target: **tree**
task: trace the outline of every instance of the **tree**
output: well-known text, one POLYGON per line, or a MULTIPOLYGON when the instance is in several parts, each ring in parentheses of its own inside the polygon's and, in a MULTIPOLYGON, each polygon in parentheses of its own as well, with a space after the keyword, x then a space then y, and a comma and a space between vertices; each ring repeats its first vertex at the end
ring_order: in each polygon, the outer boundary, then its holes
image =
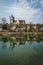
POLYGON ((7 29, 6 18, 4 17, 0 20, 2 20, 3 28, 4 29, 6 30, 7 29))
POLYGON ((6 18, 4 17, 0 20, 2 20, 2 24, 5 24, 6 22, 6 18))
POLYGON ((7 25, 5 23, 3 26, 3 29, 7 30, 7 25))

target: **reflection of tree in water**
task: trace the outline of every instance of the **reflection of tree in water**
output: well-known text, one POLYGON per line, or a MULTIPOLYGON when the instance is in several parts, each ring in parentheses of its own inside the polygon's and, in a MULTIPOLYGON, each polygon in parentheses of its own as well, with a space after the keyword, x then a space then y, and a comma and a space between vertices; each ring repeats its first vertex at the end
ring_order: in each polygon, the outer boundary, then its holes
POLYGON ((40 43, 42 39, 41 40, 41 35, 38 34, 36 37, 36 42, 40 43))
POLYGON ((5 49, 6 47, 6 42, 7 42, 9 41, 5 38, 2 38, 3 43, 2 48, 5 49))
POLYGON ((2 39, 3 43, 9 42, 8 41, 7 37, 3 37, 2 39))
POLYGON ((19 35, 15 35, 11 37, 10 36, 7 40, 7 38, 8 37, 2 38, 3 42, 12 41, 35 41, 33 40, 38 41, 39 41, 43 40, 43 35, 37 35, 39 34, 35 35, 21 35, 23 36, 19 35))
POLYGON ((17 40, 26 40, 27 36, 25 35, 17 35, 15 36, 17 40))
POLYGON ((30 40, 32 40, 33 39, 31 35, 29 35, 30 40))
POLYGON ((30 41, 33 41, 34 39, 34 35, 28 35, 30 41))
POLYGON ((43 35, 38 34, 36 35, 28 35, 28 36, 31 42, 32 40, 35 41, 39 41, 37 42, 43 41, 43 35))

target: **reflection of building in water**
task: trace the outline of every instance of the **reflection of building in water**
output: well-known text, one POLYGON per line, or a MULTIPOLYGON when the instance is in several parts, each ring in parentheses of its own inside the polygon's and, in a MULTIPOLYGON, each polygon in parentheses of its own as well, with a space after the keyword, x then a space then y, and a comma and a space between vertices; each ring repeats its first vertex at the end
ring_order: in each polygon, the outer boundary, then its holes
POLYGON ((12 42, 10 42, 10 48, 14 48, 14 43, 12 42))
POLYGON ((27 35, 27 41, 32 41, 30 40, 37 41, 38 40, 43 41, 43 35, 39 35, 41 34, 37 35, 27 35))
POLYGON ((10 42, 10 47, 12 50, 15 46, 16 45, 24 45, 25 43, 25 41, 16 41, 18 40, 14 41, 15 40, 11 41, 10 42))
POLYGON ((15 43, 18 45, 24 45, 25 43, 25 41, 19 41, 15 43))
POLYGON ((43 41, 43 35, 36 35, 38 36, 34 35, 27 35, 22 37, 24 38, 26 37, 25 41, 23 38, 23 41, 21 37, 21 40, 18 39, 18 37, 15 41, 12 37, 11 39, 7 38, 0 37, 0 41, 3 41, 3 48, 6 48, 6 42, 10 41, 8 42, 10 42, 10 47, 12 50, 15 46, 19 45, 17 46, 24 45, 25 45, 26 41, 30 42, 29 41, 31 42, 34 41, 38 42, 43 41))
MULTIPOLYGON (((25 40, 23 39, 22 41, 22 37, 20 41, 19 39, 14 40, 13 37, 11 41, 10 39, 10 47, 12 50, 15 46, 16 45, 20 46, 21 45, 25 45, 26 41, 29 41, 27 42, 32 41, 36 41, 37 42, 38 41, 39 42, 43 40, 42 37, 43 36, 37 35, 38 36, 32 35, 26 35, 26 39, 25 40)), ((25 37, 25 36, 24 35, 24 37, 25 37)))
POLYGON ((27 40, 30 40, 29 35, 27 35, 27 40))

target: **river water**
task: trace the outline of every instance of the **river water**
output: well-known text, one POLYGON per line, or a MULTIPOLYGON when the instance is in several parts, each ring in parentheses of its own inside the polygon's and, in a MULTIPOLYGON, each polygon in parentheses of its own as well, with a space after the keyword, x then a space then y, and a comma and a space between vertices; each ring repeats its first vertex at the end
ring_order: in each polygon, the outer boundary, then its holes
POLYGON ((18 35, 10 36, 10 37, 3 37, 2 36, 0 37, 0 65, 43 65, 43 36, 35 36, 34 37, 30 35, 30 36, 29 35, 24 35, 22 36, 22 35, 19 35, 17 36, 18 35), (35 38, 34 38, 35 37, 35 38))

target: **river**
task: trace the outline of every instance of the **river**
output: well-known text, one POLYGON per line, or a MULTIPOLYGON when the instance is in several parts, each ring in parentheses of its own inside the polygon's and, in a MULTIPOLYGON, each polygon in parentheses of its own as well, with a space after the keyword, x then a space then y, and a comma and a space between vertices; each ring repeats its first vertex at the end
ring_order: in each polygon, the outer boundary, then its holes
POLYGON ((20 35, 16 36, 18 35, 14 36, 16 35, 9 37, 0 37, 0 65, 43 65, 43 36, 39 36, 41 37, 40 39, 38 35, 38 37, 35 36, 34 40, 32 37, 34 36, 29 35, 31 36, 27 35, 23 35, 25 36, 20 35))

